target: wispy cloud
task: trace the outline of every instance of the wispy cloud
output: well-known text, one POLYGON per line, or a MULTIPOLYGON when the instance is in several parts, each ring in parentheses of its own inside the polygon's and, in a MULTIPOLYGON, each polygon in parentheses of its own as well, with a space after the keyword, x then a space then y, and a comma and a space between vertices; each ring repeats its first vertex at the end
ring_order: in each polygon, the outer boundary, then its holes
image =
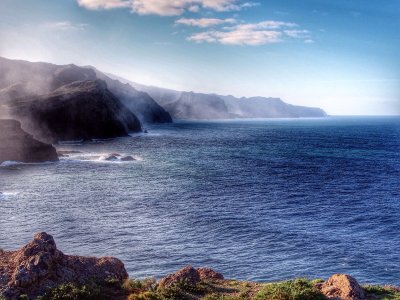
POLYGON ((184 18, 182 18, 175 21, 175 24, 184 25, 203 28, 216 26, 226 24, 234 24, 238 21, 232 18, 225 19, 211 18, 190 19, 184 18))
POLYGON ((88 24, 80 23, 72 23, 68 21, 62 21, 60 22, 56 22, 46 23, 45 25, 48 29, 57 30, 67 31, 72 30, 83 30, 87 28, 88 26, 88 24))
POLYGON ((250 45, 254 46, 281 42, 281 32, 275 31, 266 31, 238 30, 234 30, 232 31, 210 31, 198 33, 191 35, 187 40, 198 42, 198 43, 205 42, 211 43, 215 42, 226 45, 250 45))
POLYGON ((153 14, 163 16, 175 16, 182 15, 185 11, 196 12, 200 11, 202 8, 219 12, 230 11, 237 11, 257 5, 257 3, 249 2, 243 2, 240 0, 77 0, 78 4, 83 7, 94 10, 103 9, 129 8, 134 12, 141 15, 153 14))
POLYGON ((257 23, 252 23, 240 24, 228 27, 225 27, 220 30, 210 30, 203 32, 193 34, 187 38, 188 40, 200 43, 204 42, 213 43, 218 43, 226 45, 247 45, 256 46, 283 42, 287 38, 295 38, 310 39, 307 30, 292 29, 298 27, 298 25, 294 23, 275 21, 269 21, 271 20, 257 23))

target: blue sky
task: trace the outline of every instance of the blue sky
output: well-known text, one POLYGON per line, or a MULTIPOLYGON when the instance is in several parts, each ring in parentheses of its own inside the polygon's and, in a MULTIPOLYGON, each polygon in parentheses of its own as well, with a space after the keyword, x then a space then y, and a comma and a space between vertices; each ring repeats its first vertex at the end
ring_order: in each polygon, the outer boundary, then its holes
POLYGON ((331 114, 400 114, 400 0, 270 0, 264 1, 234 0, 10 0, 0 0, 0 56, 38 61, 45 61, 62 64, 93 65, 104 71, 113 73, 137 82, 180 90, 248 96, 263 96, 280 97, 289 103, 321 107, 331 114))

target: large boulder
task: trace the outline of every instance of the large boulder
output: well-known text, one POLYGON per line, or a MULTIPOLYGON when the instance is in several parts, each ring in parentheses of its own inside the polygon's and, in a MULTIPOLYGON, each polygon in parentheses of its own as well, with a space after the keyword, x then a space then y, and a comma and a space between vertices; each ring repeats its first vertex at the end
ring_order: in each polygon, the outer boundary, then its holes
POLYGON ((207 268, 202 268, 196 269, 191 266, 186 266, 180 270, 175 273, 167 275, 167 276, 161 279, 159 283, 159 287, 163 288, 167 288, 178 284, 183 283, 194 285, 198 283, 203 280, 223 280, 224 278, 222 274, 218 273, 211 269, 207 268))
POLYGON ((58 161, 58 156, 55 148, 51 145, 40 142, 36 140, 30 135, 23 131, 19 122, 15 120, 6 119, 4 120, 0 120, 0 163, 7 161, 15 161, 29 163, 35 163, 49 161, 58 161))
POLYGON ((341 300, 361 300, 365 299, 365 294, 362 288, 354 278, 348 275, 344 274, 334 274, 325 282, 321 285, 321 291, 328 299, 341 300))
POLYGON ((94 280, 100 282, 109 279, 113 279, 122 282, 129 277, 123 264, 119 259, 111 257, 96 258, 92 257, 68 256, 57 249, 56 244, 52 236, 43 232, 35 235, 33 240, 19 250, 11 252, 0 252, 0 298, 10 299, 15 299, 20 295, 25 294, 32 298, 42 294, 49 288, 53 288, 61 284, 72 282, 79 284, 83 284, 94 280))

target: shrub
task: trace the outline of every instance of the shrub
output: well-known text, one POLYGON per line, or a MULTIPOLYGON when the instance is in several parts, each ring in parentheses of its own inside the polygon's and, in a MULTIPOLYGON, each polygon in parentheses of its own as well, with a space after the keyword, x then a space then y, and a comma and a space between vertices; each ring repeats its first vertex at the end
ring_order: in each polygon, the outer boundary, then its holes
POLYGON ((99 300, 105 298, 101 294, 100 288, 95 285, 85 285, 79 286, 73 283, 66 283, 68 284, 63 284, 55 288, 48 291, 42 296, 37 298, 37 300, 99 300))
POLYGON ((366 292, 371 295, 374 295, 377 299, 382 300, 400 300, 400 290, 397 289, 389 286, 383 286, 367 285, 363 287, 366 292))
POLYGON ((259 300, 313 300, 326 299, 317 289, 311 282, 306 279, 300 278, 302 279, 298 279, 277 283, 266 284, 254 299, 259 300))
POLYGON ((129 279, 124 282, 122 286, 122 287, 126 292, 131 293, 139 293, 147 291, 155 291, 157 285, 156 280, 152 278, 151 278, 141 280, 135 279, 129 279))
POLYGON ((128 300, 165 300, 161 296, 154 292, 142 292, 144 293, 136 294, 131 294, 128 298, 128 300))
POLYGON ((201 299, 204 300, 246 300, 251 298, 246 297, 248 296, 242 295, 232 295, 214 294, 210 294, 201 299))

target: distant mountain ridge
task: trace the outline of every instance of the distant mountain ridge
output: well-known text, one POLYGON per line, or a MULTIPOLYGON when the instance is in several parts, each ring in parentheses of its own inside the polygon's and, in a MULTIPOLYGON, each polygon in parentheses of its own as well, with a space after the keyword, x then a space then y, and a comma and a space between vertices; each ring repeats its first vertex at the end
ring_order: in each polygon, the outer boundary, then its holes
POLYGON ((286 103, 279 98, 254 97, 246 98, 247 97, 237 98, 231 95, 227 96, 192 92, 184 92, 140 84, 125 79, 111 74, 106 74, 110 77, 129 84, 138 90, 147 93, 170 113, 173 119, 225 119, 248 118, 304 118, 327 117, 326 112, 320 108, 293 105, 286 103))

